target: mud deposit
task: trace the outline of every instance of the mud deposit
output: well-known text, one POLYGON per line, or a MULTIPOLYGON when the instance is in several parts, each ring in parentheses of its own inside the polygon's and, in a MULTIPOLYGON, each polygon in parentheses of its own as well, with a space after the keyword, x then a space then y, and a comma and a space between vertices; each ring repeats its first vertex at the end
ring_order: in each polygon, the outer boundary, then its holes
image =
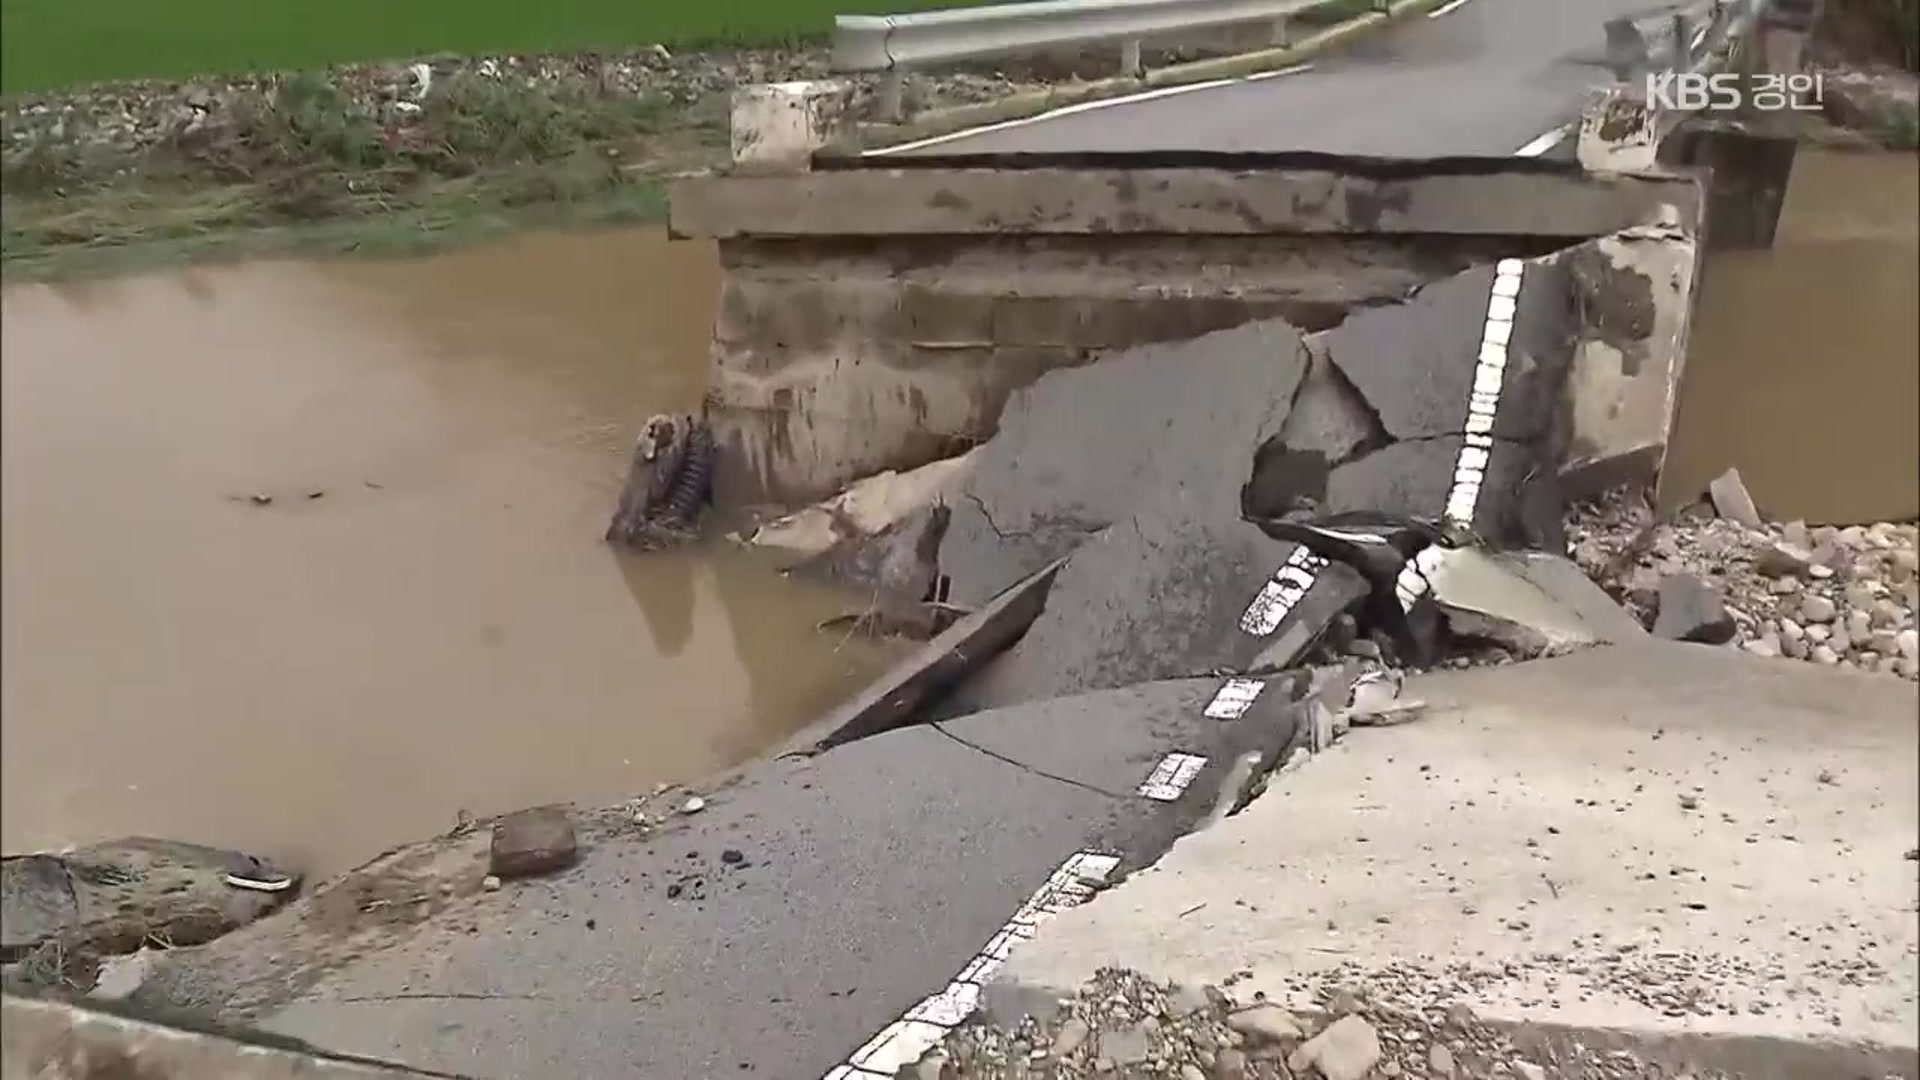
POLYGON ((635 234, 530 238, 424 261, 250 264, 115 281, 7 288, 4 307, 4 847, 10 852, 134 833, 177 837, 291 859, 313 874, 345 869, 394 843, 450 828, 461 809, 480 815, 549 800, 610 801, 737 762, 774 743, 866 680, 885 658, 812 628, 843 609, 841 597, 789 584, 736 552, 619 557, 600 542, 636 427, 648 412, 698 404, 718 273, 711 248, 635 234))

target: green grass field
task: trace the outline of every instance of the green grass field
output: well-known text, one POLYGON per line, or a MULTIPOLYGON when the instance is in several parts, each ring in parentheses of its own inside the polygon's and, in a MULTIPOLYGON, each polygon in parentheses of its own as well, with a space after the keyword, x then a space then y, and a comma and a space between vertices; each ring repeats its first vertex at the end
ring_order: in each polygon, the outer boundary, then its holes
POLYGON ((710 44, 778 44, 826 34, 835 14, 872 10, 881 13, 979 4, 982 0, 643 0, 0 0, 0 92, 21 93, 102 81, 310 68, 345 62, 408 58, 437 53, 533 53, 630 47, 661 43, 671 48, 710 44))

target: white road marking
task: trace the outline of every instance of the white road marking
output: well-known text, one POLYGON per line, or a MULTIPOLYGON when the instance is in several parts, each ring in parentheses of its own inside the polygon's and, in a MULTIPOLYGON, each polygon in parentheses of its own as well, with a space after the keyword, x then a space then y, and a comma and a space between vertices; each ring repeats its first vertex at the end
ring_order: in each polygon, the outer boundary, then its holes
POLYGON ((1260 679, 1234 678, 1228 680, 1216 693, 1204 711, 1205 717, 1218 720, 1235 720, 1244 715, 1252 706, 1266 686, 1266 682, 1260 679))
POLYGON ((1205 82, 1162 88, 1131 95, 1079 103, 1031 116, 1008 120, 892 146, 863 151, 862 156, 881 156, 912 151, 980 135, 988 134, 1034 124, 1070 115, 1220 87, 1240 80, 1220 79, 1205 82))
POLYGON ((1203 769, 1207 760, 1204 756, 1182 753, 1171 753, 1161 760, 1137 790, 1138 794, 1151 799, 1168 802, 1177 800, 1203 769))
POLYGON ((1426 15, 1427 19, 1436 19, 1452 12, 1465 5, 1471 0, 1449 0, 1449 1, 1426 15))
POLYGON ((1498 263, 1490 293, 1468 406, 1463 439, 1444 513, 1446 518, 1461 524, 1472 524, 1491 461, 1492 435, 1504 381, 1507 354, 1526 264, 1521 259, 1504 259, 1498 263))
POLYGON ((1517 149, 1512 156, 1529 157, 1537 157, 1558 145, 1573 130, 1573 125, 1568 124, 1546 132, 1517 149))
POLYGON ((1304 547, 1296 547, 1285 562, 1266 583, 1243 614, 1238 626, 1246 633, 1263 637, 1273 633, 1316 581, 1318 572, 1327 565, 1327 560, 1318 557, 1304 547))
POLYGON ((1302 73, 1312 70, 1314 66, 1312 63, 1304 63, 1288 67, 1269 71, 1253 73, 1242 77, 1242 81, 1255 82, 1302 73))
POLYGON ((1055 914, 1086 901, 1118 866, 1120 857, 1096 852, 1080 852, 1068 858, 1030 897, 947 986, 918 1003, 849 1056, 849 1061, 828 1072, 822 1080, 891 1080, 900 1068, 918 1061, 976 1009, 985 982, 1000 968, 1015 945, 1034 936, 1038 925, 1055 914))

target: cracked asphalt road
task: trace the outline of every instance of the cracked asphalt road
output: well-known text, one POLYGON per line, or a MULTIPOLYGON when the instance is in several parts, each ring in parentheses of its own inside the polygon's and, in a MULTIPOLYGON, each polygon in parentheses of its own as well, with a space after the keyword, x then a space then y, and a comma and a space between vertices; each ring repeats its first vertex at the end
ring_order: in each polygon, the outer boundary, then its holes
POLYGON ((263 1027, 334 1049, 479 1077, 679 1080, 720 1075, 819 1077, 967 965, 1061 862, 1081 850, 1117 854, 1121 873, 1151 862, 1212 809, 1235 758, 1250 752, 1275 760, 1296 734, 1298 710, 1279 686, 1230 722, 1201 715, 1223 680, 1194 678, 978 713, 950 723, 899 730, 807 758, 777 761, 652 834, 615 837, 592 848, 574 871, 476 896, 469 911, 442 915, 403 946, 359 959, 272 1015, 263 1027), (1163 802, 1137 793, 1158 762, 1174 751, 1204 756, 1207 764, 1178 798, 1163 802))

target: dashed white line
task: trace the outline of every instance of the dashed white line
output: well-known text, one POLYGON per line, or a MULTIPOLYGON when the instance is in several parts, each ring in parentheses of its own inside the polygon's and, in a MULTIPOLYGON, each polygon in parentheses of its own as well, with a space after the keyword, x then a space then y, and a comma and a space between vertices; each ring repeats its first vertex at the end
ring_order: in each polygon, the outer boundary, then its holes
POLYGON ((1294 75, 1312 70, 1314 65, 1309 62, 1269 71, 1253 73, 1242 77, 1242 81, 1253 82, 1294 75))
POLYGON ((1085 902, 1119 865, 1119 856, 1096 852, 1080 852, 1068 858, 945 987, 916 1004, 825 1075, 824 1080, 891 1080, 901 1067, 917 1062, 972 1013, 978 1004, 983 985, 1005 961, 1015 945, 1033 937, 1039 924, 1061 911, 1085 902))
POLYGON ((1450 0, 1446 4, 1426 14, 1428 19, 1436 19, 1452 12, 1465 5, 1471 0, 1450 0))
POLYGON ((1266 583, 1242 615, 1238 626, 1246 633, 1263 637, 1273 633, 1316 581, 1318 572, 1327 565, 1327 560, 1317 556, 1304 547, 1296 547, 1285 562, 1266 583))
POLYGON ((1552 149, 1565 139, 1572 129, 1574 125, 1563 125, 1540 135, 1514 151, 1514 156, 1527 157, 1537 157, 1552 149))
POLYGON ((1187 753, 1170 753, 1160 761, 1137 789, 1137 793, 1147 798, 1167 802, 1175 801, 1181 796, 1203 769, 1207 761, 1206 757, 1187 753))
POLYGON ((1204 715, 1208 718, 1218 720, 1237 720, 1250 709, 1266 686, 1265 679, 1233 678, 1221 686, 1204 710, 1204 715))

